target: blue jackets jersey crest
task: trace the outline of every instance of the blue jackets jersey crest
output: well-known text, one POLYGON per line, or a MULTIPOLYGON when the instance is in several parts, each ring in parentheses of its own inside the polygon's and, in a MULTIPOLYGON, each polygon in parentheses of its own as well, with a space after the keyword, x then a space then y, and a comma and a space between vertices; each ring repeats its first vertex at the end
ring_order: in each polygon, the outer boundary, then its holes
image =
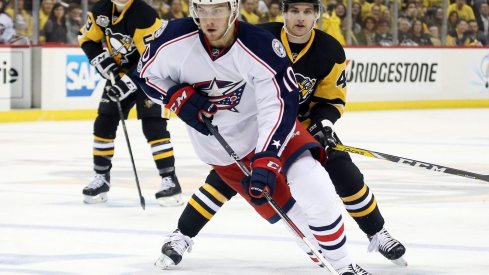
MULTIPOLYGON (((143 83, 143 89, 155 102, 162 104, 161 99, 166 96, 166 91, 174 85, 184 83, 192 84, 197 91, 209 97, 210 101, 217 105, 219 110, 214 116, 213 123, 218 126, 219 131, 241 158, 254 150, 258 152, 267 151, 280 155, 284 147, 292 136, 298 110, 299 98, 298 88, 290 62, 281 43, 269 33, 254 26, 241 22, 237 26, 237 38, 225 53, 214 59, 197 27, 190 17, 169 22, 147 47, 138 65, 138 75, 143 83)), ((212 136, 204 136, 190 127, 189 134, 198 156, 207 163, 214 165, 228 165, 233 162, 212 136)))

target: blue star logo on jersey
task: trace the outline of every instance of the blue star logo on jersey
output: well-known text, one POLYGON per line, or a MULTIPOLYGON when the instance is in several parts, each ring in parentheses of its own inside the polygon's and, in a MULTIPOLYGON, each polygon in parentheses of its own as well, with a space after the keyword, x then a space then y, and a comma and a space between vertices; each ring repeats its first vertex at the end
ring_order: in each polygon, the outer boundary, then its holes
POLYGON ((199 82, 194 85, 195 89, 205 94, 209 97, 209 101, 217 106, 218 109, 229 110, 235 112, 240 112, 235 108, 239 104, 246 85, 245 81, 243 80, 236 82, 225 81, 214 78, 212 81, 199 82))

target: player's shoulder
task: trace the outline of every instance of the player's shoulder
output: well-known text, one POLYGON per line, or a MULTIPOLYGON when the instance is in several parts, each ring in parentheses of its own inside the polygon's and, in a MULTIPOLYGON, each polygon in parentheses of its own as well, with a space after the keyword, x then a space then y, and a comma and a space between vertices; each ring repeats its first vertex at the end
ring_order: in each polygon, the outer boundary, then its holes
POLYGON ((199 30, 192 18, 188 17, 186 18, 176 19, 164 23, 160 30, 155 32, 155 38, 158 42, 157 43, 161 44, 174 39, 185 36, 191 33, 195 33, 199 30))
POLYGON ((283 23, 279 22, 269 22, 267 23, 262 23, 255 25, 258 27, 262 29, 266 30, 270 32, 276 37, 280 37, 281 30, 283 29, 283 23))
POLYGON ((332 57, 338 62, 342 62, 346 59, 345 54, 345 52, 343 47, 339 42, 339 41, 332 36, 320 30, 316 29, 315 30, 315 38, 317 46, 317 47, 321 49, 321 53, 327 54, 328 56, 332 57))
POLYGON ((112 4, 111 0, 100 0, 94 4, 91 10, 92 14, 95 15, 103 15, 110 16, 112 9, 112 4))
POLYGON ((141 0, 135 0, 131 5, 127 11, 125 16, 128 22, 132 22, 137 25, 135 26, 140 29, 150 28, 155 22, 159 18, 157 12, 150 6, 145 2, 141 0))
POLYGON ((279 39, 270 32, 253 25, 243 22, 239 22, 238 39, 240 44, 248 54, 255 55, 266 63, 277 69, 285 64, 291 63, 287 56, 285 49, 279 39))

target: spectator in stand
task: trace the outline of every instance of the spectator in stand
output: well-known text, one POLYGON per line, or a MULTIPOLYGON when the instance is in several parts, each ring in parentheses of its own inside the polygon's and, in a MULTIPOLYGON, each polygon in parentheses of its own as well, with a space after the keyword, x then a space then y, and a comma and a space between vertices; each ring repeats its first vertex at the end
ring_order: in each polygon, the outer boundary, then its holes
POLYGON ((78 45, 78 33, 80 29, 83 25, 82 14, 82 10, 80 5, 75 3, 73 3, 69 5, 66 19, 67 39, 67 43, 70 44, 74 44, 78 45))
POLYGON ((447 39, 446 45, 449 46, 474 46, 481 45, 481 43, 472 37, 468 31, 468 25, 466 20, 462 19, 460 19, 454 31, 448 34, 447 39))
POLYGON ((371 15, 371 11, 372 5, 371 3, 366 1, 367 0, 358 0, 358 2, 361 6, 362 23, 367 16, 371 15))
POLYGON ((453 11, 457 12, 459 19, 463 19, 467 22, 469 20, 474 20, 475 16, 472 7, 466 4, 466 0, 456 0, 454 4, 449 5, 447 12, 449 14, 453 11))
POLYGON ((4 12, 6 5, 4 1, 0 0, 0 44, 15 45, 22 45, 29 44, 29 39, 21 36, 17 36, 14 27, 14 23, 10 17, 4 12))
POLYGON ((45 42, 52 42, 67 43, 67 34, 66 19, 65 15, 66 13, 65 8, 62 3, 57 2, 54 6, 49 16, 49 18, 44 27, 45 42))
POLYGON ((162 18, 162 16, 168 13, 170 8, 168 4, 163 0, 152 0, 151 3, 149 3, 157 13, 159 18, 162 18))
POLYGON ((428 27, 431 29, 431 27, 435 26, 438 30, 441 30, 443 22, 443 18, 444 14, 443 15, 443 10, 441 7, 437 7, 433 9, 433 14, 427 18, 428 27))
POLYGON ((472 38, 478 41, 484 46, 488 44, 488 41, 486 37, 483 32, 479 30, 479 27, 476 20, 470 20, 468 23, 468 27, 470 35, 472 38))
POLYGON ((353 2, 352 5, 352 17, 353 21, 352 28, 354 34, 358 33, 361 31, 362 19, 361 7, 360 3, 356 2, 353 2))
POLYGON ((374 17, 378 22, 381 18, 382 12, 381 6, 376 4, 373 4, 371 7, 371 9, 370 16, 374 17))
POLYGON ((382 13, 381 11, 381 16, 379 21, 386 21, 388 23, 389 31, 392 29, 393 20, 392 18, 390 9, 385 9, 382 13))
POLYGON ((346 6, 340 2, 335 6, 333 15, 337 16, 342 22, 346 16, 346 6))
POLYGON ((276 1, 272 1, 270 4, 268 15, 268 22, 283 22, 284 19, 283 18, 281 10, 280 2, 276 1))
POLYGON ((455 11, 453 11, 449 13, 448 18, 447 29, 447 33, 449 33, 454 32, 456 28, 459 21, 459 16, 457 12, 455 11))
POLYGON ((390 27, 389 23, 386 21, 382 20, 377 23, 375 38, 375 41, 376 45, 383 46, 392 46, 394 45, 393 36, 389 31, 390 27))
POLYGON ((242 7, 240 11, 243 21, 247 22, 251 24, 256 24, 260 22, 260 17, 255 13, 256 5, 257 2, 254 0, 242 0, 242 7))
POLYGON ((483 3, 480 5, 480 9, 479 11, 480 15, 478 16, 477 20, 479 27, 480 30, 484 35, 489 42, 489 4, 487 3, 483 3))
POLYGON ((404 46, 416 46, 416 44, 412 39, 412 30, 410 21, 405 17, 400 17, 398 20, 398 37, 399 45, 404 46))
POLYGON ((160 18, 167 20, 168 21, 176 19, 183 18, 188 16, 188 14, 183 11, 182 6, 182 0, 170 0, 170 8, 168 12, 160 18))
POLYGON ((341 45, 345 45, 346 43, 345 38, 341 30, 341 20, 336 16, 331 16, 329 12, 324 12, 322 16, 321 17, 322 24, 320 27, 321 30, 334 37, 341 45))
POLYGON ((412 39, 417 45, 422 46, 433 46, 433 44, 431 40, 431 36, 424 31, 424 24, 421 20, 415 19, 414 19, 412 27, 412 39))
MULTIPOLYGON (((25 0, 18 0, 18 12, 15 19, 15 27, 17 35, 23 36, 28 38, 32 37, 33 20, 30 12, 26 10, 25 0)), ((14 18, 14 1, 10 1, 8 7, 4 12, 12 18, 14 18)))
POLYGON ((359 45, 373 46, 376 45, 375 39, 376 31, 377 20, 375 17, 371 16, 366 16, 368 17, 365 17, 363 26, 362 31, 358 34, 356 38, 358 42, 359 45))
POLYGON ((53 7, 55 3, 55 0, 42 0, 41 5, 41 7, 39 11, 39 27, 40 33, 39 42, 44 42, 45 40, 44 28, 46 23, 48 20, 50 14, 51 14, 53 7))
POLYGON ((434 46, 440 46, 441 44, 441 38, 439 30, 437 26, 431 26, 429 29, 429 30, 431 34, 431 42, 432 42, 434 46))

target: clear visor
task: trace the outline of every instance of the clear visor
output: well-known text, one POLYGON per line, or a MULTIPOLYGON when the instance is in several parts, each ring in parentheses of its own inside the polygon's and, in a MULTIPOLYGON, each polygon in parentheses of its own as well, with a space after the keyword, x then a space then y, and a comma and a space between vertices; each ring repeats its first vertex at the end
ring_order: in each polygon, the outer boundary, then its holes
POLYGON ((229 17, 231 13, 230 8, 228 3, 222 3, 220 4, 195 4, 194 7, 195 16, 200 19, 207 18, 229 18, 229 17))

